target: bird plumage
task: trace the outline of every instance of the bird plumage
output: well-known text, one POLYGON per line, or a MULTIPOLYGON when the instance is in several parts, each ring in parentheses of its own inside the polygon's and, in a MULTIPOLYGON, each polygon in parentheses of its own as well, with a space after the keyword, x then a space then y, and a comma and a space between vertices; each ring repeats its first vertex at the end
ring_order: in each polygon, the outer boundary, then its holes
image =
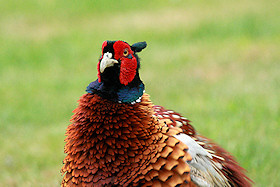
MULTIPOLYGON (((178 113, 172 110, 168 110, 161 106, 154 106, 155 115, 161 120, 168 121, 167 125, 170 127, 178 127, 183 129, 184 134, 186 134, 194 140, 199 145, 212 156, 211 161, 221 167, 217 167, 220 171, 227 179, 230 185, 235 186, 251 186, 251 180, 245 174, 245 170, 238 164, 233 156, 221 147, 216 144, 211 140, 197 133, 194 128, 190 123, 190 120, 182 116, 178 113)), ((197 174, 197 170, 192 170, 196 171, 197 174)))
POLYGON ((80 98, 78 107, 74 110, 74 114, 66 132, 65 149, 66 156, 61 171, 64 175, 61 186, 180 186, 250 186, 250 180, 244 173, 244 169, 240 167, 231 155, 220 147, 209 140, 197 134, 194 128, 190 125, 190 121, 172 110, 167 110, 160 106, 153 105, 148 94, 144 93, 144 86, 139 75, 140 62, 137 53, 146 47, 146 42, 140 42, 131 46, 124 41, 105 41, 102 46, 102 54, 98 64, 98 79, 90 84, 87 88, 87 93, 80 98))

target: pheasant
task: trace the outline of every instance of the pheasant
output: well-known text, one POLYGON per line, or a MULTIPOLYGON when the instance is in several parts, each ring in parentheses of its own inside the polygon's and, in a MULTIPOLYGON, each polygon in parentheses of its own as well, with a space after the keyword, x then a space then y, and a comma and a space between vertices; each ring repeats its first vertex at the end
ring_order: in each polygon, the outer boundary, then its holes
POLYGON ((61 171, 63 175, 61 186, 171 186, 251 186, 252 182, 246 175, 244 170, 229 153, 210 140, 198 134, 191 125, 189 120, 178 113, 153 104, 145 91, 145 87, 139 76, 140 60, 137 54, 147 46, 146 42, 140 42, 130 45, 123 41, 105 41, 102 45, 102 53, 97 67, 98 73, 97 80, 89 84, 86 90, 87 93, 82 96, 71 120, 71 124, 67 127, 65 140, 66 144, 64 150, 66 154, 61 171))

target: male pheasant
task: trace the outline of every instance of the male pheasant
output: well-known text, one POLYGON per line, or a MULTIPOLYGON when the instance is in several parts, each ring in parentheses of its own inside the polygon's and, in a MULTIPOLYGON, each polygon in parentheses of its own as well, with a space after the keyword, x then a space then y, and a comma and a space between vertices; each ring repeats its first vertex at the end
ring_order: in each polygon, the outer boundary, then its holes
POLYGON ((251 180, 244 174, 244 170, 229 153, 208 139, 196 133, 195 129, 190 125, 190 121, 175 112, 153 104, 145 90, 139 75, 140 61, 136 54, 146 47, 146 42, 135 43, 131 46, 123 41, 105 41, 102 46, 102 54, 98 64, 98 79, 90 84, 86 89, 87 93, 80 98, 79 105, 74 111, 72 122, 67 128, 65 150, 66 156, 61 171, 64 175, 61 186, 184 186, 251 186, 251 180))

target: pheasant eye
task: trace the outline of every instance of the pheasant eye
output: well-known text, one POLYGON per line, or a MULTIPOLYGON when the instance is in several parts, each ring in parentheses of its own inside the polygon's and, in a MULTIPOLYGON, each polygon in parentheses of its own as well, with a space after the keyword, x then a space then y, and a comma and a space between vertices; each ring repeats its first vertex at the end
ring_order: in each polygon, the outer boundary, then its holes
POLYGON ((123 57, 124 55, 125 57, 128 56, 129 52, 128 53, 128 49, 125 49, 123 53, 123 57))

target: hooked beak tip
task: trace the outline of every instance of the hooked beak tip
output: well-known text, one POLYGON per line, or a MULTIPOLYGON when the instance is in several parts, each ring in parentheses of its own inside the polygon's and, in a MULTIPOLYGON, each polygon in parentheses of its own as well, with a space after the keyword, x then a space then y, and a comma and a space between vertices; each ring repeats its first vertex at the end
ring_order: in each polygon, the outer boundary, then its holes
POLYGON ((112 59, 112 54, 108 52, 104 54, 102 59, 100 63, 100 73, 103 73, 107 67, 115 66, 113 65, 118 63, 118 61, 114 59, 112 59))

